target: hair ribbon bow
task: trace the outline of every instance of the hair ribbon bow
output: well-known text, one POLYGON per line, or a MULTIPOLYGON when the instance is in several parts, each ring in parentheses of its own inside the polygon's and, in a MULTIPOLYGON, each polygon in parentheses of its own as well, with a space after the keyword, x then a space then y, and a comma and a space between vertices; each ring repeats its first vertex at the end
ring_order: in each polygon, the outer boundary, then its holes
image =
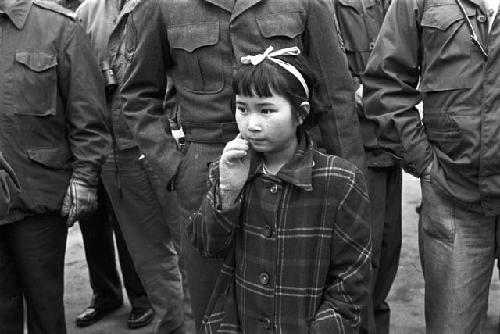
POLYGON ((296 56, 300 55, 300 50, 297 46, 286 48, 280 49, 273 52, 274 49, 273 46, 269 46, 263 54, 251 55, 246 56, 241 58, 241 63, 246 64, 251 64, 255 66, 267 59, 275 63, 283 68, 293 75, 300 82, 303 87, 306 94, 307 98, 309 98, 309 89, 305 80, 303 76, 298 69, 294 66, 281 60, 273 57, 280 56, 296 56))

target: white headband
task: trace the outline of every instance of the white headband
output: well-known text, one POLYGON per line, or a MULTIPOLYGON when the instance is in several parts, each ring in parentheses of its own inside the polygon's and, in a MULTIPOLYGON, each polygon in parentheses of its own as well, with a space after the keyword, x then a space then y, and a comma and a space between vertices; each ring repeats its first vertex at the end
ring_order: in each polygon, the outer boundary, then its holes
POLYGON ((300 54, 299 48, 295 46, 296 47, 285 48, 272 52, 274 47, 270 46, 265 51, 263 54, 253 55, 249 55, 241 58, 241 63, 246 64, 258 65, 259 64, 266 59, 268 59, 277 64, 292 74, 300 82, 303 87, 306 94, 307 98, 309 98, 309 89, 303 76, 297 69, 296 67, 279 59, 272 57, 285 55, 291 55, 296 56, 300 54))

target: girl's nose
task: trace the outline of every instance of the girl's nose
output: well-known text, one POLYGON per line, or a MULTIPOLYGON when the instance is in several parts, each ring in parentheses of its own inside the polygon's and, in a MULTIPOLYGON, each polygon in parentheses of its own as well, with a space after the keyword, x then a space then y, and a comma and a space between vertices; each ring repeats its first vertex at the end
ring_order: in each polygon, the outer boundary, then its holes
POLYGON ((262 129, 261 125, 261 121, 258 116, 253 114, 254 115, 249 115, 247 129, 250 131, 261 131, 262 129))

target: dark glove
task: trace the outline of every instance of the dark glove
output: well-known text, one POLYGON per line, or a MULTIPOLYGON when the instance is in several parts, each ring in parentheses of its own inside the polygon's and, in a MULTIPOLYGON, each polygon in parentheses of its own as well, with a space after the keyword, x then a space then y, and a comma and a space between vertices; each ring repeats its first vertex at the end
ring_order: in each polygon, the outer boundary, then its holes
POLYGON ((61 213, 62 217, 67 217, 66 223, 67 227, 71 227, 78 220, 96 210, 98 205, 97 198, 97 188, 91 187, 84 181, 72 177, 62 204, 61 213))
POLYGON ((18 194, 20 190, 20 186, 18 181, 14 172, 10 166, 3 158, 0 152, 0 219, 5 217, 8 213, 11 206, 18 194))

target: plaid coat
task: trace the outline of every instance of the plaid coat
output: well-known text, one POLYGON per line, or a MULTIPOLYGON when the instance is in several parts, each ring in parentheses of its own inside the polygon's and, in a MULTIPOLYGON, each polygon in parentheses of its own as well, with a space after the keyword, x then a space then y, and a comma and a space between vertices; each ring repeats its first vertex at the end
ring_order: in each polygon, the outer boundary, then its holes
POLYGON ((272 332, 281 333, 357 333, 361 310, 366 303, 370 278, 370 257, 371 249, 370 232, 367 220, 369 209, 369 201, 363 176, 352 164, 338 157, 323 154, 314 149, 308 135, 303 135, 295 155, 275 176, 262 173, 262 164, 258 158, 252 161, 248 180, 237 202, 230 209, 221 210, 218 189, 218 162, 210 168, 210 189, 199 210, 191 218, 187 227, 188 236, 195 247, 206 256, 225 256, 225 262, 203 322, 203 333, 250 333, 272 332))

